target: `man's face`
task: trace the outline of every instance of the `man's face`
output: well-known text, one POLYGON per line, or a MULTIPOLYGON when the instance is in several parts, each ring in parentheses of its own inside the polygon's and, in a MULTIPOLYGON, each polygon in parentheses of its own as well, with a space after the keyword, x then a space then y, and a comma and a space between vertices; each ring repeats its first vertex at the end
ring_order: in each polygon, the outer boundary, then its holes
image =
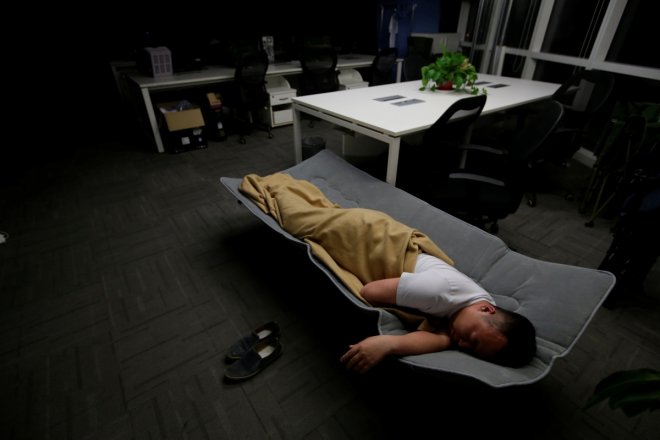
POLYGON ((476 304, 474 304, 465 308, 459 312, 452 318, 451 325, 450 336, 454 343, 462 350, 473 354, 480 358, 487 359, 492 358, 506 345, 507 341, 505 337, 494 327, 487 320, 488 315, 497 313, 494 308, 476 304))

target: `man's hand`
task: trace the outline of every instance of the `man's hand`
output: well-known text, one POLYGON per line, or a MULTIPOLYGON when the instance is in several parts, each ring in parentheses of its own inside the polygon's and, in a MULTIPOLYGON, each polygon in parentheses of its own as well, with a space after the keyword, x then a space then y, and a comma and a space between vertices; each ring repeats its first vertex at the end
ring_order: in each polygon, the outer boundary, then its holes
POLYGON ((349 350, 341 357, 340 361, 346 364, 346 367, 362 374, 366 372, 372 367, 382 361, 386 356, 392 352, 393 346, 392 338, 396 338, 397 336, 378 335, 369 337, 356 344, 349 346, 349 350))

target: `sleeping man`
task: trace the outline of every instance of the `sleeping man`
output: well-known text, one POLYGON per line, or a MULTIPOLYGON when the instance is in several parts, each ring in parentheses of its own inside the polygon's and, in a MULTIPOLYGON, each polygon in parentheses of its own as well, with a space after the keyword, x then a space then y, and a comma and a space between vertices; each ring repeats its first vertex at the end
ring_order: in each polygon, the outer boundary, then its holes
POLYGON ((443 328, 413 331, 404 335, 380 335, 369 337, 352 346, 340 359, 350 368, 363 374, 388 355, 415 355, 455 348, 468 352, 480 358, 513 367, 523 366, 531 360, 536 351, 535 330, 530 321, 521 315, 497 307, 491 295, 471 279, 440 259, 421 252, 417 257, 414 273, 403 272, 401 276, 369 282, 361 289, 361 296, 373 306, 402 306, 415 309, 429 316, 446 319, 443 328))
POLYGON ((523 316, 497 307, 491 295, 475 282, 454 268, 452 260, 426 235, 395 220, 383 212, 360 208, 343 208, 329 201, 319 189, 308 181, 294 179, 286 174, 277 173, 265 177, 246 175, 240 188, 262 210, 273 217, 284 230, 310 245, 312 253, 332 271, 354 295, 370 305, 389 307, 412 331, 404 335, 379 335, 369 337, 351 346, 341 359, 347 367, 361 373, 365 372, 389 355, 415 355, 456 348, 486 360, 513 367, 525 365, 534 356, 536 348, 534 326, 523 316))

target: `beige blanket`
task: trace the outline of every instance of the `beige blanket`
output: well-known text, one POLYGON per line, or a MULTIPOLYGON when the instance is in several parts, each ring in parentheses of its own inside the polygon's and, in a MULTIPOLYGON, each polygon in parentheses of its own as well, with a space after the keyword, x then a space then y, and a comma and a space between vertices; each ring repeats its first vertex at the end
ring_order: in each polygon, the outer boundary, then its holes
MULTIPOLYGON (((360 208, 343 208, 329 201, 319 189, 308 181, 295 179, 282 172, 263 177, 251 174, 244 177, 239 189, 254 201, 261 210, 276 219, 281 227, 295 237, 309 244, 314 255, 333 271, 352 293, 364 301, 359 292, 364 284, 375 280, 400 276, 402 272, 414 272, 417 253, 423 251, 453 264, 452 260, 424 234, 397 221, 383 212, 360 208)), ((419 320, 411 316, 404 318, 411 324, 419 320)))

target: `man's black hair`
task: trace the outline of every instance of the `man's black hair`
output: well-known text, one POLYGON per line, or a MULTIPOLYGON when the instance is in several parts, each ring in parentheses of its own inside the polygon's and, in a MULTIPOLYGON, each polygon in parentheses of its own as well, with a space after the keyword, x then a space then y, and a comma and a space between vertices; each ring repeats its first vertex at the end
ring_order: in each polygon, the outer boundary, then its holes
POLYGON ((518 368, 528 364, 533 358, 536 352, 536 333, 533 324, 525 317, 517 313, 500 308, 498 308, 498 313, 502 316, 491 320, 492 324, 506 337, 507 341, 506 345, 500 350, 492 361, 501 365, 518 368))

